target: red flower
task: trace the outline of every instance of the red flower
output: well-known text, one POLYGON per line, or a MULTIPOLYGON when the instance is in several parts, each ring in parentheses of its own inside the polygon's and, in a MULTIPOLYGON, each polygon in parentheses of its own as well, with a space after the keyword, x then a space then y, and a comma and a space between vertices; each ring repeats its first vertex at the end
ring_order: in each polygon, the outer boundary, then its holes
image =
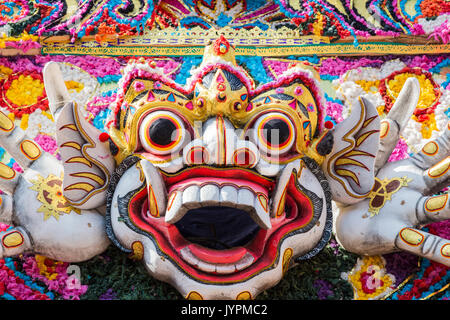
POLYGON ((54 265, 54 261, 48 258, 47 257, 44 261, 44 264, 47 266, 45 267, 50 267, 54 265))
POLYGON ((384 283, 381 279, 373 277, 376 271, 374 269, 371 273, 367 272, 362 273, 360 277, 360 281, 362 286, 362 289, 364 293, 369 294, 375 293, 377 288, 380 286, 383 287, 384 283))
POLYGON ((407 293, 406 291, 403 295, 399 295, 398 298, 400 300, 411 300, 412 298, 412 294, 409 290, 407 293))

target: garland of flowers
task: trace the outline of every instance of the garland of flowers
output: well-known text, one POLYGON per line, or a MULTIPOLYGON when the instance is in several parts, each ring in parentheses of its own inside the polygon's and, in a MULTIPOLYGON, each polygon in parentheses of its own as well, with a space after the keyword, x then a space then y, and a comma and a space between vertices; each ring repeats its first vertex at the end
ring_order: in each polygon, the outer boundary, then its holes
POLYGON ((19 36, 15 37, 7 36, 4 32, 0 38, 0 48, 6 48, 6 47, 18 49, 24 53, 27 53, 30 49, 40 48, 41 46, 39 42, 38 36, 29 34, 26 31, 19 36))
MULTIPOLYGON (((186 19, 178 19, 177 14, 162 6, 154 10, 152 1, 139 1, 143 9, 133 17, 130 1, 107 1, 96 9, 92 0, 85 1, 71 18, 62 19, 68 10, 66 1, 36 1, 37 7, 31 1, 19 0, 9 3, 0 14, 0 26, 5 26, 0 41, 0 48, 17 48, 24 52, 40 47, 36 36, 51 35, 70 35, 72 41, 87 36, 94 36, 99 43, 113 37, 137 34, 156 25, 194 27, 198 24, 209 29, 212 25, 250 28, 257 26, 263 30, 283 24, 306 35, 328 36, 333 39, 353 36, 357 45, 356 37, 375 35, 395 36, 405 34, 420 35, 425 34, 434 39, 446 43, 450 41, 450 4, 443 0, 418 0, 415 4, 415 15, 411 16, 406 9, 406 0, 389 2, 377 0, 370 1, 369 6, 380 19, 381 29, 374 27, 358 12, 353 8, 349 0, 341 1, 348 16, 341 15, 329 2, 320 0, 307 1, 301 10, 293 9, 286 0, 275 0, 273 5, 265 7, 266 1, 245 5, 252 10, 261 10, 261 17, 253 20, 251 11, 245 20, 235 19, 240 12, 231 6, 222 14, 207 18, 192 1, 192 12, 185 8, 186 19), (286 17, 279 16, 279 21, 269 22, 276 5, 286 17), (89 19, 83 19, 91 12, 89 19)), ((413 75, 418 78, 422 88, 427 88, 421 95, 422 105, 416 109, 389 161, 396 161, 407 158, 426 140, 437 136, 446 125, 450 115, 450 77, 442 71, 450 65, 450 60, 446 55, 424 56, 343 58, 289 57, 280 60, 258 57, 238 57, 239 68, 234 69, 244 82, 249 73, 256 83, 245 83, 252 90, 266 90, 270 81, 281 86, 280 76, 287 73, 286 81, 300 74, 296 67, 301 59, 320 74, 319 82, 305 80, 314 91, 321 87, 326 88, 323 120, 337 124, 347 117, 351 109, 351 98, 362 94, 375 104, 381 117, 387 115, 406 77, 413 75)), ((64 78, 72 99, 79 101, 89 93, 95 94, 86 104, 87 117, 98 129, 105 131, 115 108, 120 108, 124 91, 134 77, 155 77, 177 89, 189 91, 210 69, 195 69, 201 62, 201 56, 169 58, 143 58, 136 61, 142 68, 134 73, 122 69, 131 59, 127 57, 107 58, 83 56, 39 56, 29 57, 0 58, 0 106, 17 125, 24 130, 47 152, 59 158, 53 118, 49 112, 42 77, 43 66, 49 61, 58 61, 64 71, 64 78)), ((449 299, 449 269, 426 259, 420 259, 405 252, 381 256, 360 258, 352 269, 343 274, 353 288, 355 299, 449 299), (369 266, 378 266, 376 270, 369 270, 369 266), (376 274, 378 281, 371 282, 376 274)), ((89 292, 89 287, 67 274, 68 264, 37 255, 25 255, 21 257, 0 259, 0 297, 4 299, 78 299, 89 292)), ((313 287, 319 299, 328 299, 336 292, 335 279, 323 278, 313 280, 313 287)), ((429 224, 424 230, 450 240, 450 222, 429 224)), ((20 174, 24 170, 0 147, 0 160, 20 174)), ((116 288, 107 287, 97 296, 100 300, 121 298, 116 288)), ((333 239, 327 247, 339 260, 342 249, 333 239)), ((10 226, 0 224, 0 230, 5 232, 10 226)), ((223 68, 232 68, 224 63, 223 68)), ((214 69, 218 64, 209 66, 214 69)))
POLYGON ((7 300, 50 300, 52 295, 50 296, 42 292, 44 289, 31 282, 29 277, 24 276, 22 273, 16 271, 16 262, 9 258, 5 258, 4 260, 0 260, 0 296, 7 300))
MULTIPOLYGON (((38 255, 25 255, 18 259, 8 258, 0 259, 0 298, 8 300, 51 300, 58 296, 64 299, 77 300, 86 292, 88 286, 80 284, 78 279, 71 277, 67 274, 67 268, 70 264, 55 261, 38 255), (41 282, 38 285, 37 281, 41 282), (46 287, 42 286, 44 283, 46 287)), ((0 224, 0 232, 6 231, 12 228, 5 224, 0 224)))
POLYGON ((67 271, 68 263, 55 262, 47 258, 36 255, 28 255, 18 260, 14 260, 11 258, 5 258, 0 261, 0 297, 9 300, 49 300, 53 299, 57 296, 69 300, 79 300, 80 296, 86 292, 88 286, 79 284, 79 282, 76 278, 68 276, 67 271), (17 270, 20 267, 22 271, 17 270), (43 284, 37 284, 38 281, 43 284))
POLYGON ((438 16, 442 14, 450 12, 450 5, 448 1, 442 0, 424 0, 420 1, 417 1, 417 5, 421 8, 417 11, 423 16, 426 17, 430 17, 430 18, 438 16))
POLYGON ((394 276, 386 272, 386 260, 380 256, 371 256, 359 258, 355 267, 349 273, 345 273, 341 275, 343 278, 348 280, 352 285, 354 290, 355 300, 368 300, 379 299, 385 296, 394 290, 396 280, 394 276))
POLYGON ((40 17, 43 12, 35 8, 32 1, 24 0, 18 0, 14 1, 10 1, 2 4, 2 9, 0 13, 0 25, 4 30, 5 28, 9 29, 8 36, 16 37, 20 37, 23 33, 27 31, 27 27, 28 27, 35 23, 40 17))
POLYGON ((87 290, 87 285, 81 285, 80 280, 73 276, 69 276, 67 273, 67 268, 69 267, 69 263, 65 263, 57 261, 38 255, 28 256, 24 257, 23 268, 28 276, 34 281, 38 280, 44 283, 48 288, 50 290, 67 300, 79 300, 80 296, 84 294, 87 290))
POLYGON ((436 108, 436 106, 441 95, 440 88, 434 81, 431 74, 418 68, 405 68, 393 73, 383 81, 380 81, 379 90, 385 101, 385 108, 386 112, 389 112, 393 105, 398 94, 407 78, 414 74, 417 75, 420 81, 422 90, 420 99, 413 115, 416 116, 418 122, 423 122, 429 119, 428 114, 432 114, 436 108), (432 86, 431 90, 428 88, 432 86))

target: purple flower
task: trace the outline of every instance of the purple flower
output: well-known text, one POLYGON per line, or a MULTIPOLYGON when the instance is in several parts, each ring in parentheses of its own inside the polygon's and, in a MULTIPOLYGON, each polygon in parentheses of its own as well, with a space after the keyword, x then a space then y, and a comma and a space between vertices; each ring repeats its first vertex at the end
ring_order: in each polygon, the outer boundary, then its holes
POLYGON ((388 273, 394 275, 396 282, 395 284, 396 286, 403 282, 409 275, 416 271, 417 267, 417 260, 418 260, 417 256, 411 254, 406 252, 400 252, 396 253, 387 254, 383 256, 386 260, 386 264, 385 268, 388 273))
POLYGON ((113 292, 112 288, 110 288, 98 298, 100 299, 98 300, 113 300, 117 299, 116 293, 114 292, 113 292))
POLYGON ((324 300, 329 298, 327 297, 333 296, 332 285, 332 284, 325 280, 320 279, 316 279, 313 285, 317 290, 317 295, 319 300, 324 300))
POLYGON ((340 254, 339 253, 339 251, 340 245, 333 239, 331 239, 330 243, 329 241, 329 246, 334 249, 333 253, 336 255, 340 254))

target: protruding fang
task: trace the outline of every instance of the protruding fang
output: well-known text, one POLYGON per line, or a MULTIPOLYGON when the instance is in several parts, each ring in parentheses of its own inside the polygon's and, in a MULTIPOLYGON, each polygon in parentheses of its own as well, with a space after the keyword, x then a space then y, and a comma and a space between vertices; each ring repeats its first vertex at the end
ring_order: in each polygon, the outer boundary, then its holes
POLYGON ((169 200, 167 205, 167 209, 165 215, 165 222, 173 224, 180 220, 185 214, 187 212, 187 208, 182 207, 182 192, 178 191, 174 191, 169 197, 169 200))

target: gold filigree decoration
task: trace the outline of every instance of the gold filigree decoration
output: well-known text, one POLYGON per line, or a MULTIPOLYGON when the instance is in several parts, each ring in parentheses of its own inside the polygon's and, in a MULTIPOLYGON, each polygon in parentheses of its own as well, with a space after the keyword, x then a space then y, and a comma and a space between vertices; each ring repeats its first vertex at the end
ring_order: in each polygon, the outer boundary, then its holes
POLYGON ((262 45, 266 46, 287 45, 301 45, 330 43, 328 37, 314 36, 301 36, 298 30, 294 30, 284 27, 277 30, 272 29, 264 30, 257 27, 250 29, 241 28, 237 29, 226 27, 219 29, 212 28, 207 30, 198 27, 190 29, 181 29, 167 28, 162 30, 152 29, 147 29, 142 36, 117 40, 120 45, 199 45, 204 46, 220 37, 221 35, 228 39, 232 45, 262 45))
POLYGON ((131 259, 136 260, 142 260, 144 255, 144 249, 143 244, 139 241, 137 241, 132 243, 132 253, 130 256, 131 259))
POLYGON ((142 35, 130 37, 116 37, 106 38, 102 43, 92 40, 84 40, 79 41, 75 44, 70 43, 69 38, 65 41, 52 42, 51 38, 41 41, 43 46, 69 46, 96 47, 119 46, 151 46, 155 45, 160 46, 204 46, 217 39, 222 35, 229 40, 232 45, 247 46, 285 46, 300 45, 323 44, 330 44, 329 37, 317 36, 314 35, 308 36, 301 35, 298 30, 293 30, 285 27, 275 30, 273 29, 263 30, 258 27, 250 29, 241 28, 237 29, 226 27, 218 29, 212 28, 206 30, 199 27, 189 29, 180 28, 150 29, 146 29, 142 35))
POLYGON ((412 179, 410 179, 406 177, 398 177, 390 179, 386 178, 382 180, 375 178, 375 181, 373 189, 367 197, 370 199, 369 206, 369 213, 371 213, 371 217, 378 214, 381 208, 385 205, 386 201, 390 200, 392 199, 392 195, 399 191, 402 187, 407 186, 412 179))
POLYGON ((28 189, 38 192, 37 198, 42 204, 38 211, 44 213, 44 221, 53 216, 58 221, 61 214, 69 214, 73 211, 78 214, 82 214, 80 210, 72 207, 64 196, 62 192, 62 174, 59 178, 55 175, 51 174, 45 178, 39 175, 38 175, 36 179, 29 181, 34 184, 28 189))

